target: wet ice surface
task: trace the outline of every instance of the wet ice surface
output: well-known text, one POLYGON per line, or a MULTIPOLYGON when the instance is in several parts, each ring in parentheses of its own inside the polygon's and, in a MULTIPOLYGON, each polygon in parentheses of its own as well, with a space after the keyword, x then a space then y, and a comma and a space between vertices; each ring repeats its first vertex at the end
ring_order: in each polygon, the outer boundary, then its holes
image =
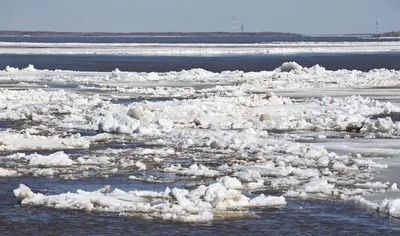
POLYGON ((238 234, 257 234, 264 231, 266 226, 273 232, 297 234, 308 232, 319 234, 335 231, 341 234, 374 233, 396 233, 400 221, 388 217, 400 217, 396 202, 381 202, 385 197, 393 200, 399 197, 397 171, 399 151, 397 139, 400 135, 397 115, 400 109, 390 102, 397 100, 398 71, 385 70, 361 71, 330 71, 318 66, 304 68, 294 63, 286 63, 276 70, 251 73, 232 71, 217 73, 201 70, 161 73, 122 72, 117 69, 111 72, 40 71, 31 66, 21 70, 9 67, 0 74, 2 81, 25 81, 10 88, 1 90, 0 169, 2 194, 1 198, 6 210, 1 220, 9 231, 16 230, 15 222, 31 222, 30 232, 48 232, 49 228, 42 228, 42 224, 55 224, 52 232, 81 233, 119 232, 126 233, 187 232, 187 228, 193 229, 193 234, 231 232, 233 226, 238 234), (39 89, 28 84, 48 85, 39 89), (21 183, 31 188, 17 187, 21 183), (82 221, 81 229, 75 226, 82 221), (270 200, 266 196, 279 197, 270 200))

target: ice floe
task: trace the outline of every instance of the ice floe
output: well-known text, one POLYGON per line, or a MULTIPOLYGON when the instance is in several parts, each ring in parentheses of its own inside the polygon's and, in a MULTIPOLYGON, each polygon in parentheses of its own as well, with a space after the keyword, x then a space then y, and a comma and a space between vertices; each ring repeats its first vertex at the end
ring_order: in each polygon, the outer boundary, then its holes
POLYGON ((56 135, 52 136, 32 135, 27 131, 22 134, 9 131, 0 131, 0 151, 8 151, 31 150, 52 150, 75 149, 82 149, 89 148, 91 142, 86 138, 79 135, 73 135, 62 137, 56 135))
POLYGON ((257 44, 181 44, 133 43, 97 43, 93 44, 89 43, 39 43, 17 42, 0 42, 0 53, 15 54, 116 54, 151 55, 211 55, 254 54, 258 55, 273 54, 315 53, 355 53, 360 52, 364 53, 371 52, 391 52, 400 50, 400 44, 397 42, 296 42, 290 43, 284 42, 280 42, 257 44))
POLYGON ((17 171, 3 168, 0 168, 0 177, 18 176, 19 175, 17 171))
POLYGON ((182 222, 207 222, 214 219, 214 213, 221 215, 227 211, 235 211, 239 212, 258 207, 271 207, 276 208, 286 205, 285 197, 280 197, 266 196, 262 194, 251 199, 241 194, 241 192, 233 189, 228 188, 218 183, 207 186, 202 185, 191 191, 175 188, 171 190, 167 188, 164 192, 134 191, 125 192, 119 189, 115 189, 107 194, 110 186, 104 188, 97 191, 91 192, 80 190, 75 193, 67 193, 46 196, 40 193, 33 193, 31 189, 22 183, 13 193, 22 205, 33 205, 49 207, 49 208, 83 210, 89 212, 110 212, 119 213, 126 215, 139 216, 148 219, 148 218, 159 219, 182 222))

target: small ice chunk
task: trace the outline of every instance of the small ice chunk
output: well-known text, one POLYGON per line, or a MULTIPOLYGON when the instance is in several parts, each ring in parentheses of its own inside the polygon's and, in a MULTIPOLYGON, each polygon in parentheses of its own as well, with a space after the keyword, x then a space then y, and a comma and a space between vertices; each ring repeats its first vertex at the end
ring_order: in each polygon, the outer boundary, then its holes
POLYGON ((390 188, 390 190, 396 191, 399 190, 397 186, 397 183, 393 183, 390 188))
POLYGON ((143 104, 141 104, 131 109, 125 114, 132 118, 142 122, 147 123, 151 122, 155 116, 148 106, 149 105, 143 104))
POLYGON ((305 192, 310 193, 324 193, 331 190, 336 186, 333 185, 328 183, 326 179, 316 179, 318 180, 313 180, 305 184, 301 187, 305 192))
POLYGON ((111 185, 105 185, 104 187, 96 191, 103 194, 107 193, 110 189, 111 185))
POLYGON ((0 177, 3 177, 14 176, 18 175, 18 172, 17 171, 3 168, 0 167, 0 177))
POLYGON ((234 177, 225 176, 218 180, 218 181, 221 185, 228 189, 239 189, 243 188, 242 183, 235 177, 234 177))
POLYGON ((146 165, 143 163, 139 161, 137 161, 136 160, 135 165, 139 170, 146 170, 146 165))
POLYGON ((274 207, 278 207, 286 205, 287 203, 285 199, 286 198, 282 196, 278 197, 270 196, 267 197, 263 194, 262 194, 257 197, 254 198, 249 201, 249 206, 258 207, 256 206, 261 206, 266 207, 264 206, 274 207))
POLYGON ((31 190, 30 188, 23 184, 20 184, 18 189, 14 189, 13 192, 15 196, 16 196, 19 203, 20 203, 26 198, 30 198, 34 196, 34 194, 31 190))
POLYGON ((400 218, 400 199, 390 200, 385 199, 380 206, 379 209, 380 212, 383 212, 392 217, 399 218, 400 218))
POLYGON ((165 119, 159 119, 157 122, 159 125, 165 129, 169 130, 172 129, 173 125, 174 125, 173 121, 165 119))
POLYGON ((278 70, 278 71, 283 72, 285 72, 298 71, 303 69, 304 68, 295 62, 284 62, 280 67, 278 70))
POLYGON ((21 70, 23 71, 30 72, 36 72, 39 70, 35 69, 34 65, 30 64, 25 68, 21 70))
POLYGON ((378 208, 378 204, 371 202, 367 200, 360 196, 352 196, 346 201, 348 202, 355 205, 369 209, 373 209, 374 210, 378 208))
POLYGON ((30 165, 39 166, 37 165, 46 166, 70 166, 74 164, 75 164, 75 162, 69 158, 69 156, 62 151, 60 151, 52 154, 48 156, 45 156, 37 154, 32 154, 25 157, 25 159, 28 159, 30 165))
POLYGON ((91 142, 96 143, 105 143, 109 142, 110 136, 110 135, 106 133, 101 133, 103 134, 98 134, 89 138, 91 142))
POLYGON ((367 182, 365 183, 356 183, 354 186, 358 188, 375 189, 387 189, 389 187, 389 183, 375 182, 367 182))
MULTIPOLYGON (((220 174, 218 171, 210 169, 207 167, 203 165, 200 165, 194 164, 190 166, 189 169, 178 172, 180 175, 189 176, 197 176, 212 177, 219 176, 220 174)), ((172 165, 169 170, 171 170, 168 172, 173 172, 175 171, 171 171, 173 167, 172 165)))
POLYGON ((127 134, 136 132, 140 126, 140 124, 137 120, 133 119, 127 115, 125 114, 119 113, 115 113, 117 114, 108 114, 100 121, 99 126, 98 128, 100 132, 119 133, 127 133, 127 134))

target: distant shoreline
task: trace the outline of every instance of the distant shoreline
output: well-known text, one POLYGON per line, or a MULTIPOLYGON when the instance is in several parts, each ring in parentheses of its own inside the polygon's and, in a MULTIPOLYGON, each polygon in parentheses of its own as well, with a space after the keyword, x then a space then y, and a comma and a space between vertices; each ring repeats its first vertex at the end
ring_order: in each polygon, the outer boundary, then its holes
POLYGON ((304 37, 300 34, 277 32, 237 32, 233 33, 227 32, 141 32, 121 33, 99 32, 64 32, 42 31, 8 31, 0 30, 0 36, 6 36, 47 37, 54 37, 58 36, 65 37, 244 37, 242 36, 249 37, 304 37))
POLYGON ((372 37, 377 38, 396 38, 400 37, 400 31, 390 31, 392 32, 381 33, 373 34, 372 37))

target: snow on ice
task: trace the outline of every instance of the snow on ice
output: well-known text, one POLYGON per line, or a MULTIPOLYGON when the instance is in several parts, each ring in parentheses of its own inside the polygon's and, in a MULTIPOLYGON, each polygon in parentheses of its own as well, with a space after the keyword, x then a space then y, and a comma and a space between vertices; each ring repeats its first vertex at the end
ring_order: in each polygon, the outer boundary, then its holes
MULTIPOLYGON (((48 195, 33 192, 29 187, 22 185, 13 192, 21 203, 60 209, 76 209, 92 212, 114 212, 122 215, 185 222, 207 222, 237 212, 236 217, 256 207, 283 207, 287 198, 340 200, 379 211, 393 217, 400 217, 399 200, 391 199, 371 202, 364 197, 398 190, 395 182, 375 180, 376 175, 384 173, 391 165, 380 164, 360 153, 365 148, 351 149, 360 140, 375 140, 382 137, 395 140, 400 136, 398 121, 389 117, 400 112, 398 105, 359 94, 352 95, 361 91, 368 95, 374 86, 394 86, 399 84, 400 71, 382 69, 366 72, 342 70, 330 71, 317 65, 308 69, 294 62, 288 62, 273 71, 252 72, 230 71, 215 73, 199 69, 166 73, 145 73, 114 71, 109 73, 37 70, 32 66, 22 70, 9 67, 0 72, 0 81, 14 83, 18 90, 4 88, 0 89, 0 119, 14 122, 19 125, 0 127, 0 151, 9 152, 0 156, 0 176, 9 178, 24 175, 61 177, 66 180, 84 178, 103 177, 107 183, 107 177, 123 173, 132 181, 167 184, 182 181, 192 181, 189 185, 158 192, 139 190, 126 191, 116 188, 110 192, 110 187, 94 192, 79 190, 75 193, 48 195), (45 86, 59 83, 79 84, 78 88, 59 90, 45 86), (254 190, 265 193, 269 190, 278 190, 280 196, 246 194, 254 190), (70 155, 62 150, 86 148, 87 152, 70 155), (47 85, 40 88, 18 84, 19 82, 47 85), (41 150, 52 150, 50 154, 28 153, 41 150), (334 135, 342 135, 336 142, 334 135), (132 101, 125 103, 121 99, 132 101)), ((86 50, 83 45, 74 45, 76 50, 86 50)), ((278 43, 277 48, 284 50, 287 45, 278 43)), ((389 43, 387 47, 398 47, 389 43)), ((385 152, 389 156, 396 152, 385 152)))
POLYGON ((256 44, 173 44, 151 43, 96 43, 95 45, 88 43, 40 43, 18 42, 0 42, 0 53, 15 54, 117 54, 140 55, 226 55, 249 54, 263 55, 268 54, 284 54, 307 53, 346 53, 350 52, 354 53, 361 52, 391 52, 400 50, 400 42, 295 42, 291 43, 285 42, 280 42, 256 44))

